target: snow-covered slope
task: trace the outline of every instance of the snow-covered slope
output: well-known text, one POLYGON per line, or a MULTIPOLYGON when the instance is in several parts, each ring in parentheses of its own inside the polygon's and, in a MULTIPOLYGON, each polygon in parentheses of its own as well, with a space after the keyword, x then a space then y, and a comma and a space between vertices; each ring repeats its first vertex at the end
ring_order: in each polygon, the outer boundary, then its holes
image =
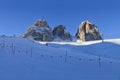
POLYGON ((120 39, 105 40, 103 43, 100 41, 93 41, 84 43, 80 42, 39 42, 29 41, 24 39, 14 38, 0 38, 0 80, 120 80, 120 53, 119 48, 120 50, 120 39))

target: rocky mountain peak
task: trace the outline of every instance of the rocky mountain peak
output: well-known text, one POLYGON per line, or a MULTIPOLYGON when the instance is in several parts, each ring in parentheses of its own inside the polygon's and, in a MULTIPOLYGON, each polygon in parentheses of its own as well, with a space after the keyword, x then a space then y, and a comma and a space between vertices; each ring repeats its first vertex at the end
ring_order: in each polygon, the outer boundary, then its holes
POLYGON ((33 25, 28 28, 27 32, 23 35, 21 36, 24 38, 29 38, 30 37, 34 39, 34 40, 41 41, 50 41, 54 40, 54 37, 52 33, 52 30, 49 26, 46 20, 42 19, 40 19, 36 21, 33 25))
POLYGON ((49 26, 46 20, 42 19, 37 20, 34 24, 34 26, 41 27, 49 27, 49 26))
POLYGON ((53 32, 52 32, 55 37, 58 37, 63 40, 67 40, 67 39, 71 40, 72 38, 71 34, 67 31, 65 26, 63 25, 60 25, 56 26, 53 30, 53 32))
MULTIPOLYGON (((58 25, 52 30, 50 26, 48 25, 47 21, 43 19, 40 19, 36 21, 33 25, 28 28, 27 32, 23 35, 22 34, 22 38, 33 38, 34 40, 41 41, 46 41, 61 40, 59 41, 64 40, 72 40, 77 38, 74 37, 67 31, 65 26, 63 25, 58 25)), ((92 21, 87 20, 85 21, 83 21, 80 25, 77 31, 76 36, 78 38, 83 41, 90 41, 97 40, 101 40, 102 38, 96 25, 91 22, 92 21)))
POLYGON ((83 41, 88 41, 97 40, 101 40, 102 38, 96 25, 91 22, 88 20, 87 21, 83 21, 80 25, 78 30, 76 34, 76 37, 81 39, 83 41))

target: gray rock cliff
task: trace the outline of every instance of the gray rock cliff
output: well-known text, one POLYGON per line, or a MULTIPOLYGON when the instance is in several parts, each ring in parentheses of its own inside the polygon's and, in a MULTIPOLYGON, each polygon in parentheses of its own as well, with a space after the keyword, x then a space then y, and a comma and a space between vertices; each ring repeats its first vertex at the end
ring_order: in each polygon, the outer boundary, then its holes
POLYGON ((77 34, 76 32, 76 37, 79 38, 80 38, 80 40, 84 41, 82 42, 88 41, 99 40, 103 39, 102 38, 96 25, 95 26, 92 22, 88 21, 83 21, 85 22, 82 22, 78 29, 77 34))

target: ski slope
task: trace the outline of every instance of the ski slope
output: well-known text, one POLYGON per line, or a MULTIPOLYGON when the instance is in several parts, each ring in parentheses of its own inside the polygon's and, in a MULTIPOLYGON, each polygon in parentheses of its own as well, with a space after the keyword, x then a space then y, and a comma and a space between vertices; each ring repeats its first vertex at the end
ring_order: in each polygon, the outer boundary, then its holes
POLYGON ((120 80, 120 39, 112 39, 106 40, 105 39, 103 43, 100 41, 93 41, 82 43, 84 42, 37 42, 24 39, 14 38, 9 38, 5 37, 7 38, 0 38, 0 80, 120 80))

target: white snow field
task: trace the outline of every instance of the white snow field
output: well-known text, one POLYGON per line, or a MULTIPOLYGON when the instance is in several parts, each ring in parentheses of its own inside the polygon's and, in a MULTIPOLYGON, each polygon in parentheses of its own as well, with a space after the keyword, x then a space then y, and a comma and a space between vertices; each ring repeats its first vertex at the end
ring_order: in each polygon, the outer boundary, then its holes
POLYGON ((84 43, 80 42, 35 42, 24 39, 14 38, 0 38, 0 80, 120 80, 120 39, 114 39, 104 40, 104 42, 98 41, 92 41, 84 43))

